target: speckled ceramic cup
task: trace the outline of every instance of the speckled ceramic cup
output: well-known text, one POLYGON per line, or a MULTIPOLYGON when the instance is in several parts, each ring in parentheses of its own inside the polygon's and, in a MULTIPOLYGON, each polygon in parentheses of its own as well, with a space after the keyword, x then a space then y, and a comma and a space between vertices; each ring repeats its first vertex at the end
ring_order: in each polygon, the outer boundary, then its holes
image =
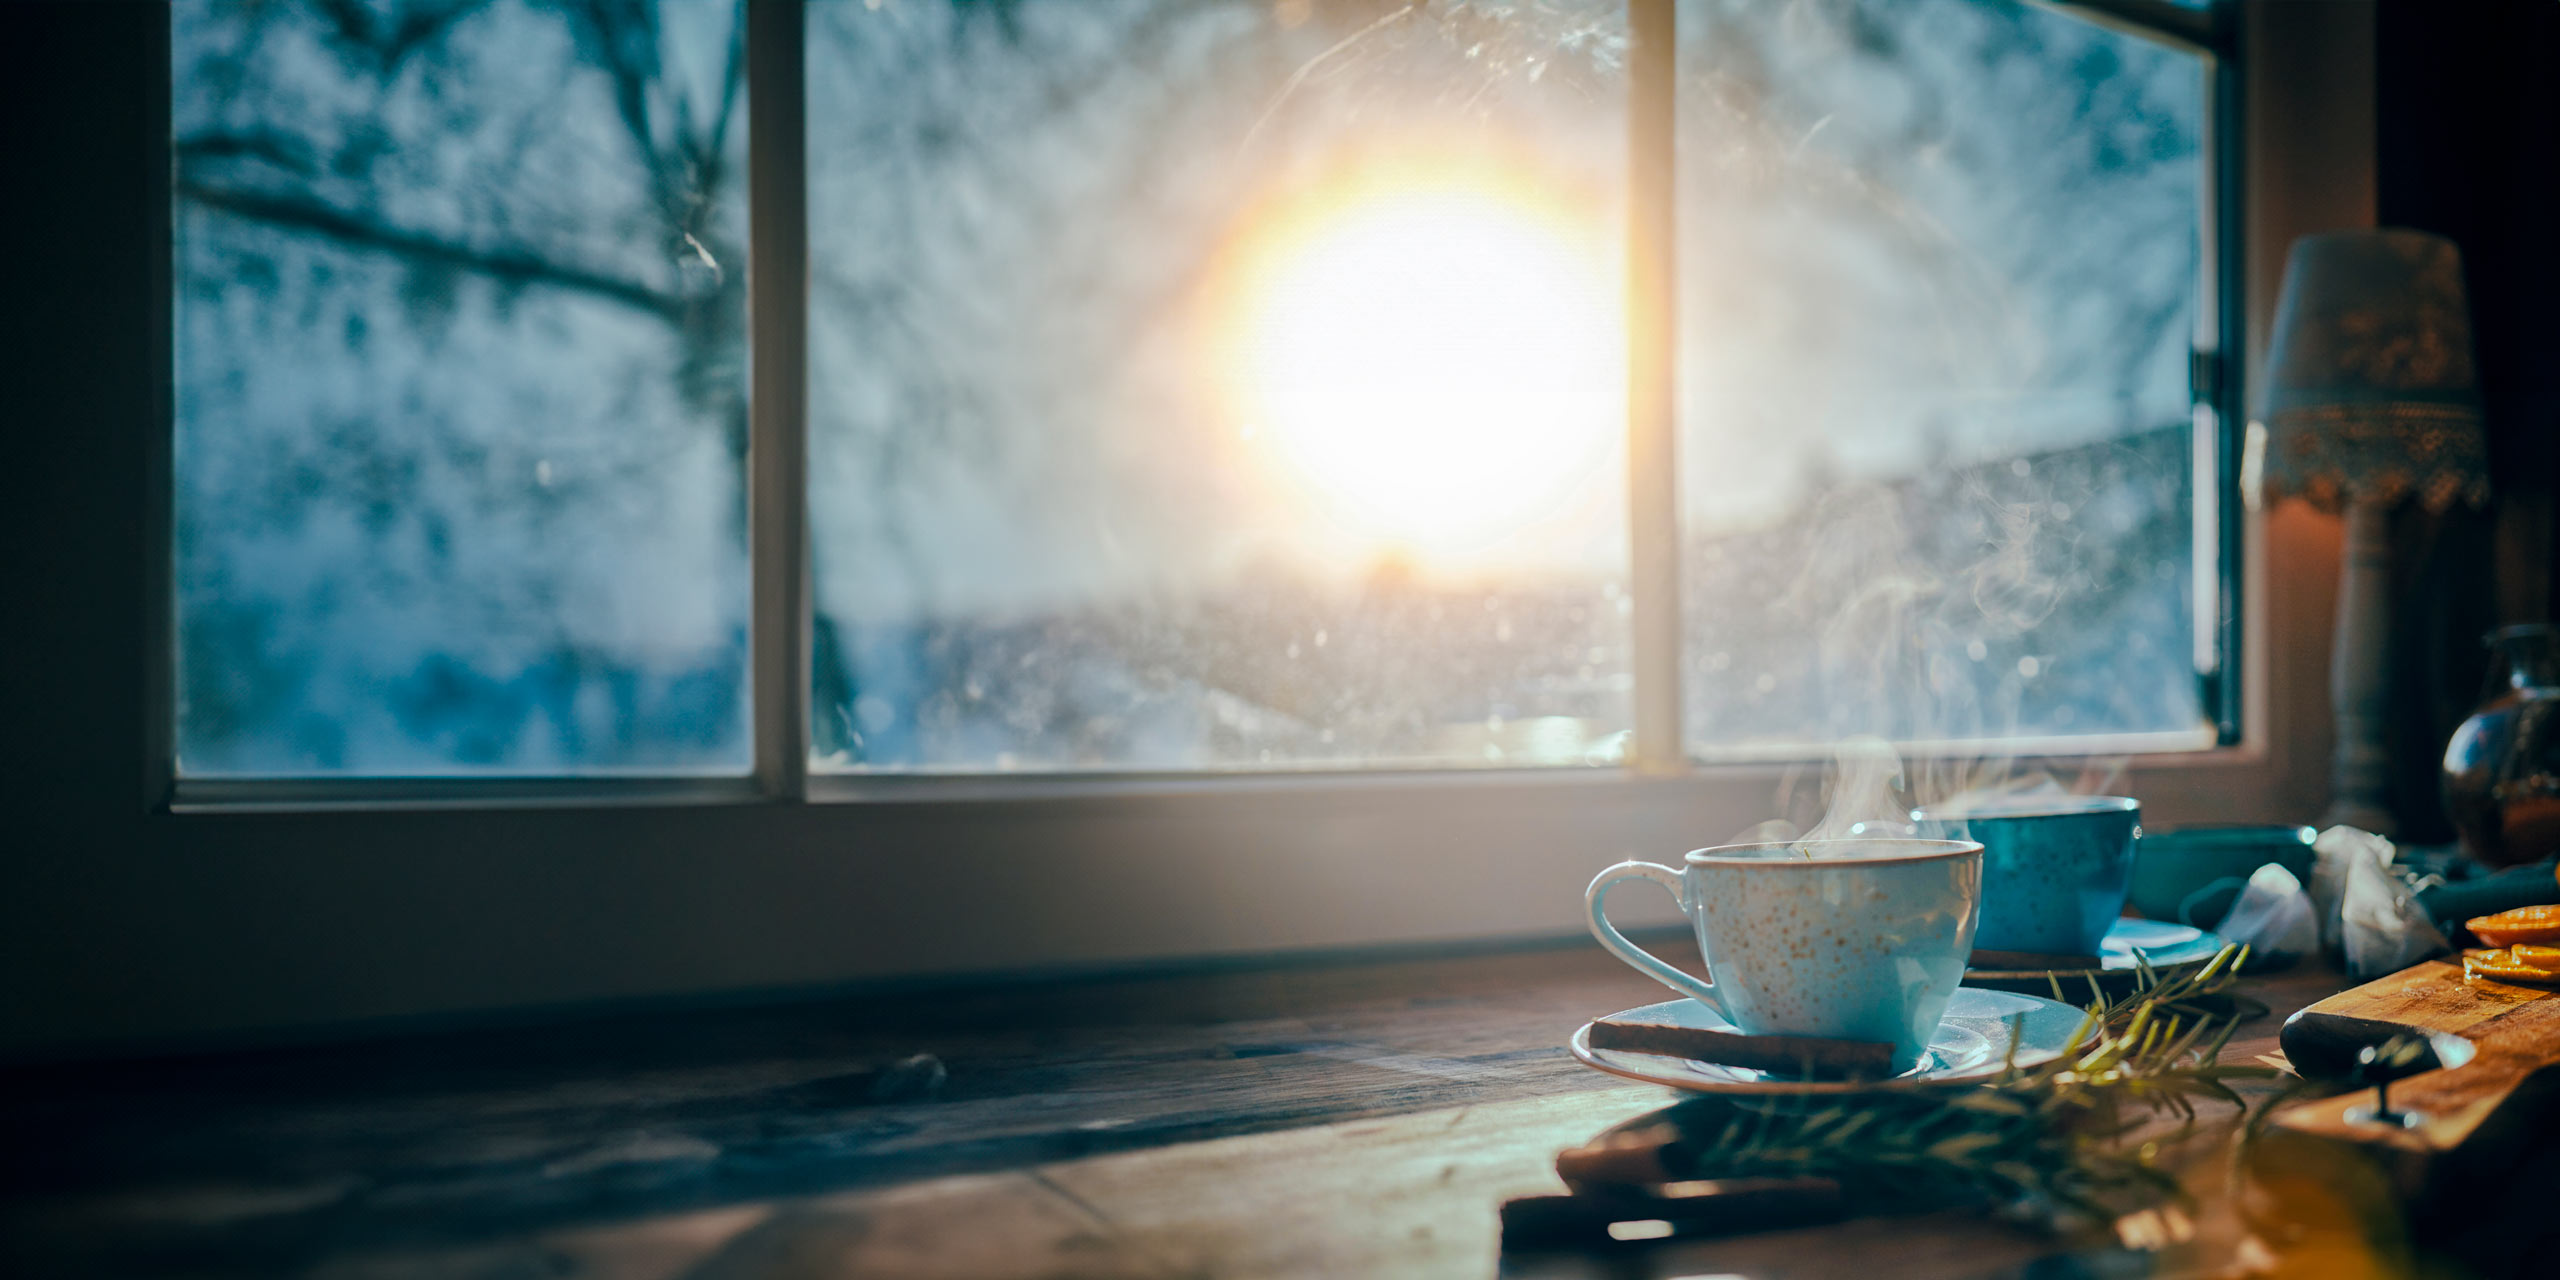
POLYGON ((1890 1043, 1898 1072, 1922 1065, 1931 1036, 1963 976, 1973 943, 1981 891, 1982 845, 1965 840, 1856 839, 1726 846, 1689 852, 1681 870, 1646 862, 1623 862, 1598 875, 1586 892, 1591 931, 1610 952, 1665 985, 1710 1007, 1745 1034, 1807 1035, 1890 1043), (1674 893, 1695 932, 1712 981, 1702 981, 1633 945, 1607 920, 1603 900, 1611 886, 1628 879, 1650 879, 1674 893))
POLYGON ((2139 802, 2127 797, 2062 796, 2011 799, 1959 808, 1922 808, 1911 815, 1924 836, 1975 840, 1985 848, 1982 920, 1974 943, 1979 948, 2060 955, 2095 955, 2124 908, 2141 820, 2139 802))

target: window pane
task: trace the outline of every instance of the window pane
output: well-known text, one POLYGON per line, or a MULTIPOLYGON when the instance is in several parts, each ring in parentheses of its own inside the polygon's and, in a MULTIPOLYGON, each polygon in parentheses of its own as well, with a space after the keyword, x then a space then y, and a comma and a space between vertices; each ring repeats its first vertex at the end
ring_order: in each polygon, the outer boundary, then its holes
POLYGON ((2187 364, 2197 310, 2203 75, 2197 59, 2034 6, 1971 0, 1861 0, 1775 7, 1751 0, 1684 0, 1678 105, 1686 728, 1694 749, 1714 755, 1870 733, 1906 740, 2157 732, 2208 745, 2195 644, 2193 560, 2193 439, 2187 364))
POLYGON ((907 0, 809 9, 815 754, 819 766, 856 769, 1180 769, 1383 764, 1580 763, 1613 758, 1628 717, 1623 456, 1624 21, 1615 3, 1397 5, 1369 0, 1032 0, 999 6, 907 0))
POLYGON ((741 12, 735 0, 648 0, 620 5, 226 3, 179 3, 173 29, 177 255, 176 530, 181 766, 189 775, 744 771, 745 731, 745 218, 741 12))

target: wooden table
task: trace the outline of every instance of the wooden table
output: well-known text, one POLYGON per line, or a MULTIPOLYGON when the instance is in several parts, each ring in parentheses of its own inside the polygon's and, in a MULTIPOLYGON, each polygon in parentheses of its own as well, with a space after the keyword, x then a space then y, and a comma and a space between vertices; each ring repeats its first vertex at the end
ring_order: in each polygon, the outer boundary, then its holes
MULTIPOLYGON (((1555 1190, 1554 1152, 1676 1097, 1581 1068, 1559 1046, 1581 1020, 1659 998, 1658 988, 1589 945, 1492 954, 991 989, 427 1037, 362 1046, 10 1072, 0 1103, 0 1239, 20 1275, 77 1272, 213 1275, 660 1277, 1029 1277, 1675 1275, 1972 1277, 2011 1274, 2059 1247, 2051 1240, 1968 1216, 1883 1220, 1670 1247, 1615 1259, 1499 1256, 1494 1210, 1505 1197, 1555 1190), (935 1055, 948 1079, 929 1099, 930 1068, 888 1069, 918 1052, 935 1055)), ((2277 1013, 2247 1026, 2226 1052, 2241 1061, 2272 1051, 2280 1015, 2344 984, 2316 968, 2248 983, 2277 1013)), ((2201 1141, 2219 1145, 2231 1119, 2215 1116, 2201 1141)))

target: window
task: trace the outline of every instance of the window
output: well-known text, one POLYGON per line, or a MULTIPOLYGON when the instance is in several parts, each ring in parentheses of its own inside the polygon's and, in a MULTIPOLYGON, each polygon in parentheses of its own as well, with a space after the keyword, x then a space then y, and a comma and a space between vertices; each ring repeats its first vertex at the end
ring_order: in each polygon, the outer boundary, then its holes
POLYGON ((1668 50, 1640 47, 1617 0, 1403 4, 1171 0, 819 3, 778 37, 805 58, 807 308, 782 310, 807 350, 806 564, 752 561, 748 463, 781 429, 748 392, 749 40, 736 0, 625 5, 226 5, 175 7, 177 761, 183 778, 743 774, 777 750, 822 773, 1206 772, 1621 765, 1646 707, 1669 707, 1690 757, 1791 756, 1850 731, 2000 750, 2199 747, 2230 738, 2233 539, 2224 522, 2223 289, 2213 76, 2191 33, 2136 33, 2002 0, 1770 4, 1682 0, 1668 50), (1672 80, 1674 246, 1669 331, 1627 326, 1627 226, 1644 199, 1627 143, 1645 57, 1672 80), (1667 338, 1676 382, 1677 471, 1628 474, 1629 361, 1667 338), (807 741, 748 715, 756 628, 807 626, 807 741), (751 616, 751 579, 806 573, 810 617, 751 616), (1677 593, 1668 636, 1638 636, 1639 596, 1677 593), (1679 576, 1649 586, 1635 568, 1642 546, 1672 552, 1679 576), (1666 524, 1628 496, 1651 484, 1677 496, 1666 524))
POLYGON ((890 770, 1283 768, 1287 766, 1573 764, 1616 758, 1628 717, 1623 428, 1624 22, 1615 3, 1476 6, 1029 2, 997 10, 935 2, 810 10, 811 512, 816 599, 812 749, 821 768, 890 770))
POLYGON ((177 754, 184 775, 733 772, 747 768, 745 490, 745 139, 741 12, 734 0, 665 0, 633 6, 231 4, 206 1, 174 6, 177 754))
POLYGON ((1862 0, 1772 8, 1749 0, 1696 0, 1680 7, 1678 160, 1684 707, 1690 746, 1704 755, 1801 754, 1806 745, 1860 732, 1998 750, 2096 735, 2122 745, 2208 747, 2218 737, 2206 684, 2219 675, 2216 541, 2198 537, 2197 495, 2216 483, 2194 460, 2217 423, 2195 417, 2190 354, 2201 338, 2207 102, 2201 58, 2041 7, 1948 0, 1862 0))

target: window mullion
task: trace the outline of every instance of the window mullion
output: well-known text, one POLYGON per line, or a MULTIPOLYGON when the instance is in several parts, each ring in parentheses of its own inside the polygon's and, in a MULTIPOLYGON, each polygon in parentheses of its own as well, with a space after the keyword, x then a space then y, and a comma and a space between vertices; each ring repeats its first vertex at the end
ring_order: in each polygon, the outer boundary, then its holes
POLYGON ((2217 617, 2198 617, 2197 626, 2214 626, 2217 658, 2216 726, 2221 744, 2238 745, 2247 729, 2242 716, 2245 613, 2243 496, 2240 487, 2240 458, 2245 410, 2245 279, 2240 108, 2245 87, 2228 33, 2235 16, 2227 11, 2217 15, 2223 35, 2206 59, 2207 106, 2204 141, 2208 166, 2204 214, 2211 233, 2204 256, 2213 275, 2206 303, 2214 315, 2216 373, 2213 405, 2218 431, 2213 443, 2219 464, 2214 480, 2221 520, 2216 530, 2217 617))
POLYGON ((1632 582, 1633 764, 1641 773, 1676 774, 1687 767, 1682 727, 1679 544, 1675 439, 1674 115, 1676 60, 1673 0, 1629 0, 1628 412, 1628 471, 1632 582))
POLYGON ((806 198, 805 15, 802 0, 748 0, 746 29, 748 84, 751 386, 749 492, 751 720, 756 779, 767 797, 796 800, 806 795, 810 611, 806 481, 808 247, 806 198))

